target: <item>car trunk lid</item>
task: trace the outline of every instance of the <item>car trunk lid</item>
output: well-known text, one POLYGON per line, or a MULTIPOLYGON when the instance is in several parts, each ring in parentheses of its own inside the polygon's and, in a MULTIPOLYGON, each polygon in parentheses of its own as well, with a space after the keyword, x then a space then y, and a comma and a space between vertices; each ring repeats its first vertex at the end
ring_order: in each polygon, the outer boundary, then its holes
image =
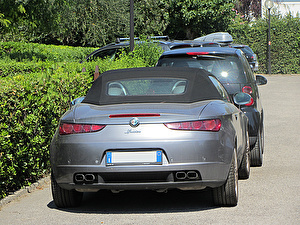
POLYGON ((81 123, 104 124, 127 124, 134 117, 138 117, 141 123, 161 123, 181 121, 188 121, 195 120, 199 119, 201 113, 206 106, 210 101, 204 101, 199 103, 186 104, 170 103, 163 103, 149 104, 145 103, 141 104, 123 104, 113 105, 99 106, 88 104, 82 103, 75 106, 72 110, 68 111, 62 119, 65 122, 81 123))

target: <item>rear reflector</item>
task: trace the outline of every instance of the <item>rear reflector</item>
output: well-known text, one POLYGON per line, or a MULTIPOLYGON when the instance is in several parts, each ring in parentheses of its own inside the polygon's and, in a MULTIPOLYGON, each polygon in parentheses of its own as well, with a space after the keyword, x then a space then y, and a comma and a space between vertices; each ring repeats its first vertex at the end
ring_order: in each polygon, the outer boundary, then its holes
POLYGON ((114 114, 109 116, 109 118, 117 118, 132 117, 159 117, 160 115, 161 114, 153 113, 138 113, 134 114, 114 114))
POLYGON ((212 131, 216 132, 220 130, 221 126, 221 120, 219 119, 212 119, 210 120, 204 120, 194 121, 184 122, 170 123, 166 123, 165 126, 170 129, 177 130, 181 130, 200 131, 212 131))
POLYGON ((61 123, 59 127, 59 134, 62 135, 72 134, 85 133, 96 132, 101 130, 106 126, 104 125, 86 124, 79 124, 65 123, 61 123))

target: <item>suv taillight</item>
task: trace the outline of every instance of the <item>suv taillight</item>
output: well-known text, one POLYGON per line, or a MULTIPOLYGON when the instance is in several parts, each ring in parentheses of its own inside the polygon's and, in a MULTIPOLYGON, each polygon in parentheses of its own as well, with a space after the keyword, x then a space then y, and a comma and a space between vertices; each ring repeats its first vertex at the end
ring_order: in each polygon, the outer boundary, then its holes
MULTIPOLYGON (((249 94, 250 96, 253 92, 251 86, 245 86, 242 88, 242 92, 245 93, 249 94)), ((246 106, 250 106, 254 104, 254 100, 252 96, 251 99, 250 103, 244 105, 246 106)))
POLYGON ((167 123, 165 125, 167 128, 175 130, 180 130, 199 131, 219 131, 221 127, 221 120, 219 119, 212 119, 210 120, 202 120, 185 122, 167 123))
POLYGON ((105 125, 87 124, 81 124, 65 123, 61 123, 59 127, 59 134, 62 135, 72 134, 85 133, 96 132, 102 130, 105 126, 105 125))
POLYGON ((251 86, 245 86, 242 88, 242 92, 245 93, 252 95, 250 94, 252 94, 252 90, 251 86))

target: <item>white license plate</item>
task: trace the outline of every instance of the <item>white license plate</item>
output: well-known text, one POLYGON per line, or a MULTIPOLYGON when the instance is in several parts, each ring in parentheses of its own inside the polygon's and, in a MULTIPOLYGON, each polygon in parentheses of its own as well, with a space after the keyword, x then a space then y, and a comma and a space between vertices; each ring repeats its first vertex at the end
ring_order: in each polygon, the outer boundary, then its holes
POLYGON ((110 151, 106 153, 106 165, 125 164, 123 165, 129 164, 133 164, 138 165, 138 164, 142 165, 149 164, 162 164, 162 152, 163 151, 160 150, 156 151, 135 151, 131 152, 115 151, 110 151))

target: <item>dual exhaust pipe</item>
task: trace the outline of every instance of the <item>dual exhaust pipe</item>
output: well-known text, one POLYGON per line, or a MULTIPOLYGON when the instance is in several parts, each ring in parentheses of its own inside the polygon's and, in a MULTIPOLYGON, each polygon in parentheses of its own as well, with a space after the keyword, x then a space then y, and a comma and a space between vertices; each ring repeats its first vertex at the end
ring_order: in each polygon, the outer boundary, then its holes
POLYGON ((194 180, 199 179, 199 174, 195 171, 179 171, 181 172, 176 172, 175 175, 176 179, 179 180, 194 180))
POLYGON ((96 176, 93 174, 75 174, 74 178, 76 183, 92 182, 96 181, 96 176))
MULTIPOLYGON (((175 178, 178 180, 196 180, 200 178, 198 172, 196 171, 181 171, 175 173, 175 178)), ((97 177, 93 174, 91 173, 83 174, 79 173, 81 174, 75 174, 74 179, 76 183, 83 183, 87 182, 88 183, 95 182, 97 181, 97 177)))

